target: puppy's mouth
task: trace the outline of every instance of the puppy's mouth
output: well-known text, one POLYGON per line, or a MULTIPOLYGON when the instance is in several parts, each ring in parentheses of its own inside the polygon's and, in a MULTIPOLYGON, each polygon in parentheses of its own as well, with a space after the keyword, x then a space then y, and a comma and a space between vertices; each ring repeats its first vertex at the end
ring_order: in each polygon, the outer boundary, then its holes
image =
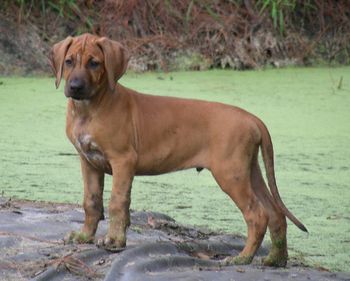
POLYGON ((67 98, 71 98, 75 100, 89 100, 90 98, 90 96, 84 93, 80 92, 72 92, 68 91, 65 95, 67 98))
POLYGON ((74 95, 69 97, 73 98, 71 99, 78 100, 88 100, 89 98, 85 96, 74 95))

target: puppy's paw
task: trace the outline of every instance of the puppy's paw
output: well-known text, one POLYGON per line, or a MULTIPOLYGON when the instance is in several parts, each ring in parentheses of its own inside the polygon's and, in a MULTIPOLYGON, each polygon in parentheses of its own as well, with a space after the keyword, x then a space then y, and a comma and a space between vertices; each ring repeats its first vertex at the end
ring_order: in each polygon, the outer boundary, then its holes
POLYGON ((265 258, 263 260, 263 264, 264 266, 277 267, 286 267, 287 261, 287 255, 274 255, 270 254, 265 258))
POLYGON ((236 265, 246 265, 251 263, 253 259, 253 256, 236 256, 234 257, 228 257, 224 259, 221 263, 221 264, 225 266, 236 265))
POLYGON ((94 239, 94 237, 83 232, 80 232, 72 231, 66 235, 64 239, 64 243, 67 244, 89 244, 93 243, 94 239))
POLYGON ((118 252, 123 251, 126 247, 126 240, 124 239, 119 239, 110 237, 110 236, 107 235, 103 238, 101 238, 96 241, 96 246, 100 248, 102 248, 108 251, 114 252, 118 252))

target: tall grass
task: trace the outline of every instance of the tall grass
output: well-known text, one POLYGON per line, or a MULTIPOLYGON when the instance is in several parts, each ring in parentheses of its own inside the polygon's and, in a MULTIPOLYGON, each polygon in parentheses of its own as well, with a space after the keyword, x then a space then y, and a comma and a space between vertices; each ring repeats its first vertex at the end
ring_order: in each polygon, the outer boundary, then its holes
MULTIPOLYGON (((28 17, 30 16, 32 11, 39 9, 42 16, 46 15, 48 10, 50 9, 54 11, 62 17, 66 16, 71 17, 74 11, 80 11, 79 5, 76 0, 15 0, 15 4, 19 6, 20 12, 24 13, 25 10, 25 16, 28 17)), ((5 2, 13 2, 11 1, 5 0, 5 2)))
POLYGON ((256 6, 259 10, 260 15, 261 14, 267 11, 269 13, 273 23, 274 28, 279 30, 281 34, 284 34, 285 28, 285 15, 290 14, 294 12, 297 2, 297 0, 259 0, 257 1, 256 2, 256 6))
MULTIPOLYGON (((73 0, 17 0, 13 1, 9 0, 3 0, 4 5, 16 5, 18 8, 18 21, 21 22, 25 18, 29 18, 33 11, 40 11, 40 16, 45 18, 49 10, 54 12, 61 17, 72 19, 79 13, 81 14, 81 5, 93 6, 94 4, 98 4, 98 0, 81 1, 73 0)), ((275 29, 279 31, 282 36, 285 32, 286 24, 286 18, 294 12, 297 4, 302 4, 306 10, 313 5, 306 5, 306 3, 316 2, 312 0, 300 1, 302 0, 229 0, 229 2, 236 6, 243 6, 249 3, 260 15, 267 14, 270 18, 275 29)), ((190 16, 194 3, 198 5, 203 5, 207 11, 214 19, 219 20, 220 16, 216 14, 212 7, 216 5, 214 2, 197 0, 183 0, 182 2, 188 6, 186 13, 183 15, 185 23, 190 22, 190 16)), ((165 0, 153 0, 154 4, 164 1, 167 6, 171 7, 173 1, 165 0)), ((89 16, 83 19, 89 28, 92 28, 92 20, 89 16)), ((118 2, 128 2, 128 0, 118 2)), ((147 5, 146 0, 144 5, 147 5)))
POLYGON ((77 31, 77 33, 82 32, 90 31, 92 30, 96 12, 93 8, 93 4, 96 0, 83 1, 73 0, 17 0, 13 1, 9 0, 2 0, 4 5, 0 5, 0 14, 2 9, 5 10, 9 8, 16 14, 18 23, 22 23, 28 20, 39 24, 43 36, 45 37, 50 36, 46 34, 49 25, 56 17, 75 23, 74 25, 84 26, 81 31, 77 31))

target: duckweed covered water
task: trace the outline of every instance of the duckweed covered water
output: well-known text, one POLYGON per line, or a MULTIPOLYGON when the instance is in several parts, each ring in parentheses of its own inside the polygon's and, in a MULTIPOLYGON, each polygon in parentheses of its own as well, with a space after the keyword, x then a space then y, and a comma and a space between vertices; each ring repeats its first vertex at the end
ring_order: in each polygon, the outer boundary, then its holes
MULTIPOLYGON (((333 270, 350 271, 350 91, 350 67, 344 68, 311 68, 237 72, 231 71, 183 72, 164 74, 153 73, 143 74, 128 74, 120 81, 124 85, 145 93, 213 100, 240 106, 260 117, 267 125, 271 133, 275 148, 277 182, 282 196, 289 209, 308 227, 310 234, 306 235, 290 223, 288 231, 290 254, 292 258, 303 259, 309 264, 329 268, 333 270)), ((53 78, 0 78, 0 191, 4 196, 49 201, 80 203, 83 192, 79 161, 72 146, 65 137, 65 108, 66 100, 63 94, 63 87, 56 91, 53 78)), ((132 208, 139 210, 152 210, 166 213, 182 223, 208 227, 221 230, 246 234, 246 227, 239 211, 215 183, 208 171, 198 172, 194 169, 160 176, 135 178, 132 194, 132 208)), ((107 176, 105 198, 107 203, 111 187, 111 177, 107 176)), ((265 241, 270 241, 267 234, 265 241)))

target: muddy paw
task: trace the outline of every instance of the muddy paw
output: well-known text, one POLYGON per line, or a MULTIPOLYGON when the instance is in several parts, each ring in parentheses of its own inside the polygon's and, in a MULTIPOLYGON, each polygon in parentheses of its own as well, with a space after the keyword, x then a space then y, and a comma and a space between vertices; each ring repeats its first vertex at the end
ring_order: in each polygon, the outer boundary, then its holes
POLYGON ((64 239, 64 243, 67 244, 82 244, 93 243, 94 239, 95 238, 83 232, 79 232, 73 231, 69 233, 68 233, 64 239))
POLYGON ((97 247, 102 248, 108 251, 115 252, 119 252, 124 250, 126 246, 126 241, 124 240, 113 239, 107 235, 103 238, 101 238, 97 240, 96 245, 97 247))
POLYGON ((253 257, 251 256, 246 256, 248 257, 242 256, 236 256, 234 257, 229 257, 225 258, 222 262, 222 265, 228 266, 231 265, 246 265, 251 263, 253 259, 253 257))
POLYGON ((282 256, 268 255, 267 257, 263 259, 263 264, 264 266, 277 267, 285 267, 287 263, 287 258, 286 256, 282 256))

